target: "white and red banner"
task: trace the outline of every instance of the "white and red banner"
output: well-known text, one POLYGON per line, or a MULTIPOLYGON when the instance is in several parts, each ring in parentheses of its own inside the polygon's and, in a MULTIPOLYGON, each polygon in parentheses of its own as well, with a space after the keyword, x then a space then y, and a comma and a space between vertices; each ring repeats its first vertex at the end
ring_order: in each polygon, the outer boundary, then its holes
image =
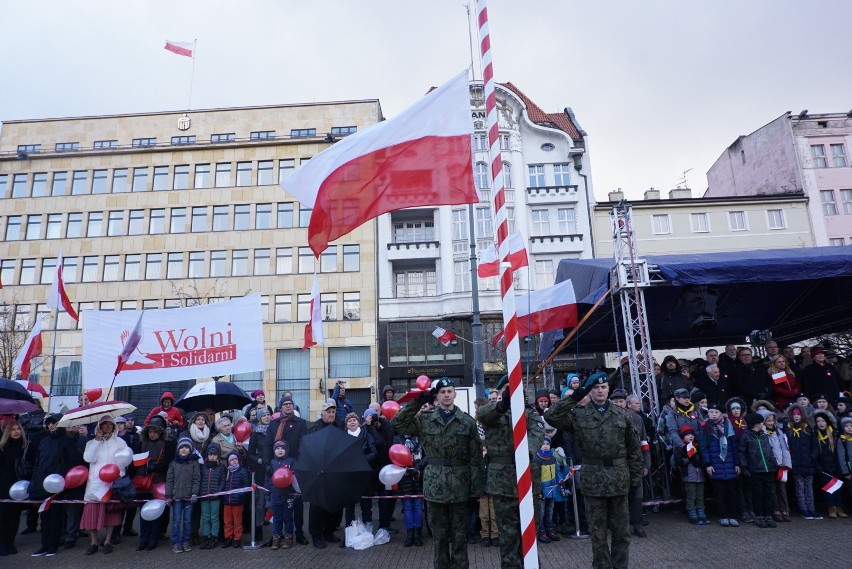
POLYGON ((61 253, 57 260, 56 271, 46 304, 47 307, 65 311, 69 316, 75 320, 80 320, 73 307, 69 298, 65 290, 63 278, 63 261, 61 253))
POLYGON ((436 327, 432 334, 446 347, 450 346, 451 342, 457 339, 457 337, 454 333, 440 327, 436 327))
POLYGON ((318 256, 331 242, 381 214, 410 207, 466 204, 480 202, 473 182, 471 136, 473 132, 470 110, 468 75, 466 70, 426 95, 397 116, 343 139, 318 154, 280 183, 283 189, 298 199, 303 207, 312 209, 308 230, 308 243, 318 256))
POLYGON ((166 40, 164 48, 165 49, 179 55, 192 58, 193 56, 194 42, 184 42, 180 41, 166 40))
MULTIPOLYGON (((509 252, 508 259, 514 271, 529 265, 529 261, 524 241, 520 233, 515 232, 508 236, 507 241, 509 248, 509 252)), ((494 277, 499 275, 499 256, 496 244, 494 244, 482 252, 477 269, 477 273, 480 278, 494 277)))
POLYGON ((226 302, 182 308, 145 311, 144 328, 140 323, 140 311, 83 311, 83 385, 90 387, 108 387, 114 375, 117 354, 122 353, 138 327, 140 339, 120 369, 121 373, 115 381, 115 387, 211 377, 264 370, 264 342, 262 330, 260 296, 253 294, 248 296, 226 302))
POLYGON ((310 306, 310 318, 305 327, 304 334, 304 344, 302 350, 303 351, 314 345, 323 343, 324 339, 322 328, 322 322, 321 299, 317 274, 315 272, 312 287, 310 306))
POLYGON ((41 333, 42 331, 41 321, 37 319, 35 324, 16 358, 13 365, 20 370, 22 379, 27 380, 31 370, 31 361, 42 353, 43 346, 41 333))
POLYGON ((520 337, 525 337, 552 330, 576 326, 578 321, 576 298, 572 283, 569 279, 553 286, 516 297, 518 332, 520 337))
POLYGON ((778 468, 776 475, 776 481, 786 483, 788 480, 788 472, 791 469, 783 465, 778 468))

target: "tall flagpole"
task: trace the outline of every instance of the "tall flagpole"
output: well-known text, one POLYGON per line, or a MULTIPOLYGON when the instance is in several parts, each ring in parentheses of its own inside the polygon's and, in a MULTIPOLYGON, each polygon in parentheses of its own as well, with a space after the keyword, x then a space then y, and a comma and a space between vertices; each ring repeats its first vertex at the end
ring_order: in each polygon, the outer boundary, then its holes
MULTIPOLYGON (((50 379, 49 392, 52 396, 54 392, 54 385, 55 363, 56 354, 57 334, 59 309, 58 308, 54 310, 54 319, 52 345, 51 366, 50 379)), ((47 412, 50 412, 50 404, 48 404, 47 412)))
POLYGON ((500 265, 500 278, 504 326, 504 336, 506 348, 514 442, 516 477, 520 516, 522 556, 525 569, 535 569, 539 567, 526 422, 520 355, 518 328, 513 280, 513 271, 509 261, 508 222, 505 191, 502 175, 503 168, 499 142, 499 134, 494 77, 486 0, 477 0, 476 6, 483 76, 486 117, 496 215, 497 237, 500 265))
POLYGON ((192 60, 192 66, 190 83, 189 96, 189 101, 187 110, 191 110, 194 79, 195 62, 196 58, 197 48, 197 39, 194 39, 193 43, 192 60))

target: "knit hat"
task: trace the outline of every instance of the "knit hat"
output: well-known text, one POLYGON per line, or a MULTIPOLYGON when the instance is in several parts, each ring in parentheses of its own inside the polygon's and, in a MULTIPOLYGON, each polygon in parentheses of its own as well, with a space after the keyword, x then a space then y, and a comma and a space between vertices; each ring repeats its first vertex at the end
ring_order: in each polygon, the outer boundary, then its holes
POLYGON ((795 406, 790 408, 790 415, 799 414, 799 415, 803 415, 804 414, 801 408, 797 406, 795 406))
POLYGON ((840 427, 842 428, 846 426, 844 425, 851 424, 852 424, 852 417, 844 417, 840 419, 840 427))
POLYGON ((219 444, 215 443, 212 443, 208 445, 206 453, 208 455, 213 455, 220 456, 221 454, 221 449, 219 444))
POLYGON ((190 438, 184 437, 180 439, 179 439, 177 447, 179 451, 179 449, 185 446, 190 448, 191 450, 193 447, 192 442, 190 438))
POLYGON ((725 406, 720 402, 713 402, 708 404, 708 410, 712 410, 711 409, 719 411, 723 413, 726 411, 725 406))
POLYGON ((367 417, 374 415, 378 415, 378 413, 375 409, 369 408, 364 411, 363 415, 363 419, 366 420, 367 417))
POLYGON ((115 417, 114 421, 116 424, 121 423, 126 423, 126 418, 123 416, 119 416, 115 417))
POLYGON ((254 390, 251 394, 251 397, 254 399, 261 395, 265 397, 265 392, 261 389, 256 389, 258 390, 254 390))
POLYGON ((751 412, 746 415, 745 420, 747 426, 752 427, 759 424, 762 424, 764 420, 763 416, 760 414, 755 412, 751 412))
POLYGON ((347 422, 351 419, 356 419, 359 423, 360 425, 361 420, 357 413, 351 412, 345 416, 345 422, 347 422))
POLYGON ((257 407, 256 414, 257 421, 258 420, 260 420, 263 416, 271 414, 270 413, 268 407, 264 406, 260 406, 262 407, 257 407))
POLYGON ((288 446, 289 446, 287 442, 283 440, 280 440, 275 442, 273 446, 273 450, 277 449, 278 448, 284 448, 285 452, 289 452, 288 446))
POLYGON ((624 390, 620 389, 615 389, 611 394, 609 398, 612 400, 617 399, 626 399, 627 395, 624 390))
POLYGON ((549 393, 547 389, 540 389, 536 391, 536 396, 535 400, 537 401, 540 399, 548 400, 549 402, 549 393))
POLYGON ((549 436, 545 435, 543 439, 543 440, 549 444, 553 443, 552 442, 552 438, 549 436))
POLYGON ((695 435, 695 431, 692 426, 688 425, 685 425, 680 428, 679 434, 680 432, 680 437, 682 438, 689 434, 695 435))
POLYGON ((697 403, 702 400, 707 398, 706 394, 704 392, 696 390, 697 391, 693 391, 692 395, 690 397, 691 402, 693 403, 697 403))
POLYGON ((815 356, 819 354, 825 354, 828 352, 822 347, 815 347, 811 349, 811 356, 815 356))
POLYGON ((814 402, 820 401, 821 400, 828 401, 828 397, 826 395, 822 394, 819 394, 814 396, 814 402))
POLYGON ((232 457, 236 457, 239 462, 239 454, 235 451, 231 451, 227 456, 227 462, 230 462, 230 460, 232 457))
POLYGON ((771 414, 772 416, 772 412, 768 410, 764 409, 761 409, 756 411, 757 415, 758 413, 765 421, 771 414))

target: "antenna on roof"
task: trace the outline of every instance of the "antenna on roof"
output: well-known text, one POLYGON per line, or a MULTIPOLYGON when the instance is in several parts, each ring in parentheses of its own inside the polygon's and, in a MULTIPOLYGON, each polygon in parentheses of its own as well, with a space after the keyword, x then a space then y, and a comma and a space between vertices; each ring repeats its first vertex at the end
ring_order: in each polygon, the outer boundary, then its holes
POLYGON ((690 168, 683 172, 681 180, 679 181, 677 185, 677 189, 685 189, 689 187, 688 185, 687 176, 688 172, 689 172, 694 168, 690 168))

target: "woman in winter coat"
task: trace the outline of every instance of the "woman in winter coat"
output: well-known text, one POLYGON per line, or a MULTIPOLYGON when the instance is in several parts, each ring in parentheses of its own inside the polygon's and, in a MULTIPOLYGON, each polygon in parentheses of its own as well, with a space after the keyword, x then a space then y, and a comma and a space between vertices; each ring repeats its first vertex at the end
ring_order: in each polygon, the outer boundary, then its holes
POLYGON ((738 527, 737 514, 738 480, 740 473, 737 436, 731 423, 724 412, 724 408, 719 402, 708 405, 708 420, 700 431, 699 442, 699 450, 707 477, 713 488, 713 494, 718 503, 721 527, 738 527))
MULTIPOLYGON (((107 511, 107 505, 102 500, 111 488, 111 484, 102 480, 99 475, 102 468, 108 465, 115 465, 115 454, 124 449, 129 449, 125 441, 116 435, 116 426, 112 415, 103 415, 98 422, 93 439, 86 444, 83 458, 89 465, 89 475, 83 499, 91 502, 85 504, 80 528, 90 532, 91 543, 85 554, 90 555, 98 551, 98 534, 101 529, 106 528, 104 543, 104 553, 112 553, 111 539, 114 528, 120 525, 122 520, 122 512, 113 510, 107 511)), ((120 467, 120 475, 124 476, 124 468, 120 467)))
MULTIPOLYGON (((775 460, 779 468, 779 474, 785 474, 793 467, 787 437, 781 429, 775 415, 771 411, 761 410, 759 414, 764 417, 764 425, 775 460)), ((776 479, 774 483, 774 496, 775 510, 772 514, 772 518, 777 522, 790 522, 789 507, 787 496, 787 482, 785 476, 783 481, 776 479)))
MULTIPOLYGON (((5 427, 0 438, 0 499, 10 499, 9 490, 14 483, 21 479, 18 473, 18 467, 23 459, 26 442, 26 437, 22 425, 17 421, 10 421, 5 427)), ((20 515, 23 508, 21 504, 13 503, 0 503, 0 557, 17 553, 14 543, 20 520, 20 515)))
MULTIPOLYGON (((818 450, 817 463, 819 487, 824 487, 832 478, 839 477, 840 471, 837 459, 835 434, 836 428, 836 421, 833 415, 825 410, 816 410, 813 417, 818 450)), ((828 511, 828 518, 844 518, 848 517, 842 508, 842 494, 836 491, 832 493, 823 491, 828 511)))
POLYGON ((783 355, 777 355, 768 368, 767 373, 773 386, 772 394, 776 405, 779 410, 784 410, 791 402, 795 401, 797 394, 801 391, 801 386, 792 370, 790 368, 789 363, 783 355))
POLYGON ((806 411, 799 403, 791 403, 788 407, 785 418, 787 423, 784 431, 787 437, 791 460, 791 472, 793 479, 796 497, 801 516, 805 519, 821 519, 815 512, 813 489, 813 478, 816 471, 816 462, 818 454, 818 450, 814 433, 807 421, 806 411))
POLYGON ((179 439, 185 438, 189 438, 192 443, 194 453, 199 459, 203 459, 206 448, 212 438, 213 434, 210 427, 207 423, 208 418, 205 412, 198 412, 193 414, 189 422, 187 422, 187 428, 181 432, 179 439))
MULTIPOLYGON (((174 441, 170 440, 167 434, 165 421, 161 417, 155 416, 150 420, 148 425, 142 430, 140 448, 142 453, 148 452, 147 464, 137 468, 136 475, 141 476, 153 475, 152 485, 165 483, 169 465, 176 452, 174 441)), ((161 517, 151 521, 140 519, 140 543, 136 550, 140 551, 145 550, 151 551, 157 547, 163 521, 169 519, 165 511, 161 517)), ((154 498, 149 488, 146 492, 141 490, 137 497, 142 500, 154 498)))
MULTIPOLYGON (((352 412, 345 416, 346 434, 356 438, 359 442, 363 453, 368 463, 372 464, 377 455, 376 445, 373 437, 369 434, 368 429, 362 426, 360 418, 356 413, 352 412)), ((360 499, 345 506, 345 520, 346 526, 350 525, 354 519, 355 505, 360 499)), ((345 548, 345 542, 341 540, 341 546, 345 548)))
POLYGON ((237 452, 240 456, 240 462, 243 463, 246 456, 246 452, 242 444, 237 442, 233 430, 233 422, 231 418, 227 416, 222 416, 215 423, 217 433, 211 439, 211 443, 216 443, 221 449, 222 456, 227 456, 232 452, 237 452))

